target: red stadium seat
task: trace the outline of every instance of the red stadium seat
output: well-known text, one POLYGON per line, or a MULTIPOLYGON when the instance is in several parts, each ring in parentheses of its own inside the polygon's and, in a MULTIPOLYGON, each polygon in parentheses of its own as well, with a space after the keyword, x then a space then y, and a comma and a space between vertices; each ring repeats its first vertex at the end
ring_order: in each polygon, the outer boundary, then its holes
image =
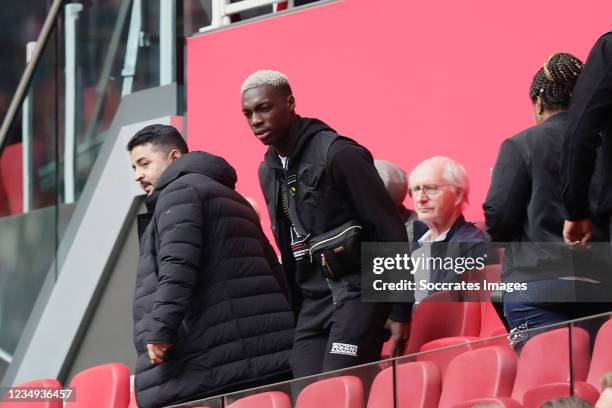
POLYGON ((612 320, 607 320, 600 328, 596 336, 592 357, 587 378, 587 382, 599 390, 601 385, 601 379, 605 373, 612 372, 612 320))
POLYGON ((10 215, 10 208, 8 198, 8 194, 6 193, 4 185, 2 179, 2 173, 0 170, 0 217, 10 215))
POLYGON ((130 374, 128 366, 118 363, 111 363, 90 368, 82 371, 75 375, 71 382, 69 387, 74 387, 77 397, 74 401, 70 401, 66 404, 66 408, 123 408, 128 406, 130 402, 130 389, 129 380, 130 374))
POLYGON ((473 408, 478 405, 483 404, 491 404, 502 407, 507 408, 523 408, 523 405, 509 397, 500 397, 498 398, 485 398, 475 399, 463 402, 455 405, 454 408, 473 408))
POLYGON ((480 305, 476 302, 460 302, 451 300, 452 295, 447 292, 439 292, 429 296, 417 306, 412 318, 411 329, 410 336, 404 354, 410 354, 418 352, 423 345, 428 342, 445 337, 462 336, 478 336, 480 331, 480 305))
POLYGON ((12 215, 23 213, 23 171, 22 144, 18 143, 6 146, 0 157, 0 171, 5 193, 8 198, 9 213, 12 215))
POLYGON ((462 336, 446 337, 428 342, 421 346, 420 352, 430 351, 445 347, 454 346, 458 346, 449 349, 433 353, 421 354, 417 356, 417 361, 431 361, 436 362, 444 375, 448 363, 456 356, 462 353, 473 349, 490 346, 498 346, 510 349, 506 337, 500 337, 496 339, 484 341, 477 341, 481 338, 493 337, 507 334, 505 327, 499 318, 491 302, 480 302, 480 334, 478 337, 474 336, 462 336))
POLYGON ((514 353, 506 348, 492 346, 478 349, 463 353, 451 361, 444 376, 442 392, 440 399, 439 408, 450 408, 463 402, 478 398, 509 397, 512 390, 516 369, 516 358, 514 353))
MULTIPOLYGON (((63 404, 62 399, 46 401, 34 401, 28 402, 15 399, 11 401, 6 400, 9 396, 7 392, 5 394, 0 402, 0 408, 62 408, 63 404)), ((20 388, 24 389, 27 388, 40 389, 42 388, 56 390, 60 391, 63 387, 56 379, 42 379, 33 381, 18 385, 14 388, 20 388)))
POLYGON ((483 338, 495 336, 500 334, 507 333, 504 325, 496 311, 493 305, 489 300, 485 302, 481 302, 481 315, 480 332, 479 337, 483 338))
MULTIPOLYGON (((570 383, 553 383, 540 386, 527 391, 524 395, 523 400, 523 406, 526 408, 540 408, 543 403, 550 400, 571 396, 570 383)), ((580 398, 588 402, 589 404, 594 405, 599 397, 599 392, 589 384, 585 382, 580 381, 574 383, 574 392, 573 396, 580 398)))
POLYGON ((425 352, 427 353, 417 355, 417 361, 429 361, 435 363, 444 377, 448 364, 457 356, 463 353, 471 350, 475 348, 471 343, 478 339, 474 337, 449 337, 431 341, 425 344, 421 347, 420 352, 425 352), (438 350, 441 348, 449 347, 451 346, 455 346, 444 350, 438 350))
POLYGON ((381 360, 384 360, 390 358, 391 350, 393 340, 391 337, 389 340, 384 343, 381 352, 381 360))
POLYGON ((442 378, 439 370, 434 363, 425 361, 399 364, 396 367, 396 382, 398 386, 394 388, 393 367, 389 367, 381 371, 376 377, 371 388, 367 406, 369 408, 388 408, 393 407, 393 390, 397 391, 397 408, 437 408, 441 390, 442 378))
MULTIPOLYGON (((561 328, 539 334, 528 340, 521 352, 518 362, 517 374, 512 396, 516 400, 522 403, 525 393, 529 390, 546 384, 570 382, 569 346, 569 328, 561 328)), ((589 342, 589 335, 584 329, 572 327, 573 377, 575 381, 582 381, 586 379, 590 357, 589 342)))
POLYGON ((285 393, 276 391, 266 392, 249 396, 241 399, 229 405, 228 408, 291 408, 291 402, 289 397, 285 393))
POLYGON ((342 376, 318 381, 305 387, 299 395, 296 402, 295 408, 364 408, 364 392, 362 383, 360 379, 354 376, 342 376))
POLYGON ((474 346, 477 347, 481 344, 484 346, 497 346, 504 347, 511 349, 506 336, 507 336, 508 332, 491 301, 481 302, 481 321, 480 338, 485 338, 506 335, 495 339, 486 341, 474 346))

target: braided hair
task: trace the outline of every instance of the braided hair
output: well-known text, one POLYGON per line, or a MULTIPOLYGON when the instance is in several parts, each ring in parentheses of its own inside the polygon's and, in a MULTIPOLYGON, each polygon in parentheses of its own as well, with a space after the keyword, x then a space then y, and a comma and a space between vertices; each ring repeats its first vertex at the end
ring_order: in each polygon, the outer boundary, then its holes
POLYGON ((533 104, 539 96, 545 109, 553 111, 558 110, 567 110, 571 95, 577 80, 582 70, 583 65, 582 61, 570 54, 566 53, 556 53, 549 57, 546 61, 543 67, 538 70, 534 77, 531 85, 529 94, 533 104))

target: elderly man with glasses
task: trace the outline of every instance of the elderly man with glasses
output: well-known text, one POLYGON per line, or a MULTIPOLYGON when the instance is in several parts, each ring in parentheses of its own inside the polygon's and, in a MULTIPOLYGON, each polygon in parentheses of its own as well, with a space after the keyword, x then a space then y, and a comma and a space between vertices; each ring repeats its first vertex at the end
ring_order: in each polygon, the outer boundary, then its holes
MULTIPOLYGON (((485 258, 487 262, 491 262, 491 256, 488 252, 484 233, 472 223, 466 221, 463 215, 463 209, 468 204, 469 182, 464 167, 447 157, 436 156, 422 162, 414 168, 409 177, 409 193, 412 198, 418 219, 414 224, 414 230, 412 258, 419 257, 426 259, 449 258, 455 260, 459 258, 485 258)), ((415 299, 418 303, 431 291, 419 289, 419 281, 438 283, 459 281, 462 273, 468 268, 460 267, 448 267, 448 263, 440 265, 441 261, 415 265, 415 281, 417 285, 415 299)))

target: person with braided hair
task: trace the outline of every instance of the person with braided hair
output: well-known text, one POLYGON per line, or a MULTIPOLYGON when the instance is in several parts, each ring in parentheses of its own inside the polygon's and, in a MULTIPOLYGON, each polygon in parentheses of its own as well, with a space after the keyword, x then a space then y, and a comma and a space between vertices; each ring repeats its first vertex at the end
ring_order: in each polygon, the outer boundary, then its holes
POLYGON ((586 266, 589 259, 587 254, 571 251, 564 243, 562 233, 565 216, 560 179, 563 168, 559 160, 562 154, 563 136, 567 121, 567 110, 574 87, 582 71, 582 62, 572 54, 557 53, 549 57, 533 78, 529 93, 532 102, 536 125, 525 130, 503 142, 494 168, 490 187, 484 206, 487 232, 493 241, 506 243, 502 273, 502 281, 527 283, 527 290, 503 293, 504 314, 511 329, 510 343, 518 350, 527 339, 528 335, 515 333, 521 330, 564 321, 598 312, 599 303, 577 303, 576 290, 580 293, 593 293, 599 289, 599 276, 591 276, 592 268, 586 266))

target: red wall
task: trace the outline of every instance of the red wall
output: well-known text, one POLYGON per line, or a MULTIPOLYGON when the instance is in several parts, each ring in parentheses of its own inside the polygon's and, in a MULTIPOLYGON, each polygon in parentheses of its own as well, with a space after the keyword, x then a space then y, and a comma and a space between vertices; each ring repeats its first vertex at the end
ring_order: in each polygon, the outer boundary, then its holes
POLYGON ((608 0, 588 0, 577 2, 566 0, 465 1, 343 0, 304 10, 191 38, 187 44, 187 135, 190 148, 207 150, 225 157, 239 171, 238 191, 256 199, 268 226, 267 216, 257 180, 257 168, 265 149, 251 133, 241 112, 240 86, 245 77, 255 70, 264 68, 281 70, 289 77, 296 97, 298 114, 322 118, 340 133, 355 139, 370 149, 375 157, 397 163, 408 172, 420 161, 434 155, 448 155, 465 166, 471 179, 471 206, 465 211, 469 219, 483 219, 481 207, 500 142, 533 123, 528 90, 532 77, 549 55, 558 51, 570 52, 584 59, 598 36, 612 28, 612 2, 608 0))

